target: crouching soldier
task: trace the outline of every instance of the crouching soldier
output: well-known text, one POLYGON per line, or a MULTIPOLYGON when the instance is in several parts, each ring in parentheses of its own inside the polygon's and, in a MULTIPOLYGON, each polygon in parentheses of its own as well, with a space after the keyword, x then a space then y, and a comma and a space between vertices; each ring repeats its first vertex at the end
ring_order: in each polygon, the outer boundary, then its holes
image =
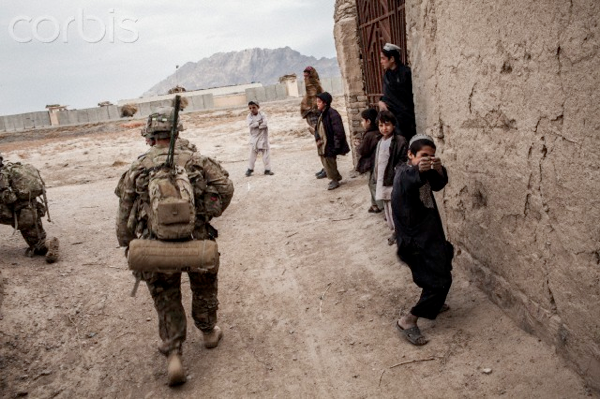
POLYGON ((0 153, 0 223, 10 225, 16 230, 19 230, 29 247, 26 252, 26 256, 45 255, 46 263, 52 263, 57 261, 59 254, 59 241, 55 237, 47 238, 41 219, 48 213, 45 186, 38 170, 31 165, 18 163, 4 162, 0 153))
POLYGON ((209 223, 213 217, 218 217, 228 206, 232 198, 234 189, 228 174, 217 162, 177 144, 178 113, 172 108, 167 108, 150 115, 147 122, 145 133, 155 143, 148 152, 139 157, 122 177, 115 191, 120 200, 116 224, 117 236, 120 246, 127 247, 128 262, 136 277, 145 281, 152 296, 159 320, 159 334, 162 342, 157 349, 167 357, 168 382, 170 386, 181 384, 187 380, 181 361, 182 346, 186 338, 186 315, 182 305, 180 284, 183 270, 188 273, 192 295, 192 317, 197 328, 202 332, 206 349, 216 347, 224 334, 217 325, 217 277, 219 256, 215 240, 217 232, 209 223))

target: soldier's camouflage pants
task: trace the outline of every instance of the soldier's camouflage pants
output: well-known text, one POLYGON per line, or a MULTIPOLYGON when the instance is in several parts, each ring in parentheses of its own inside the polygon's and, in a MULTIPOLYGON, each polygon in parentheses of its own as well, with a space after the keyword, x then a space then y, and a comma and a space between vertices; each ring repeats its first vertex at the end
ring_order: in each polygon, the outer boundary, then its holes
MULTIPOLYGON (((159 322, 159 335, 163 342, 162 348, 167 354, 176 351, 182 353, 182 345, 186 338, 186 315, 182 304, 181 285, 181 273, 168 274, 158 273, 150 273, 144 277, 155 305, 159 322)), ((188 272, 192 294, 192 317, 197 328, 204 332, 210 332, 216 324, 218 304, 217 294, 218 288, 218 279, 217 274, 188 272)))
POLYGON ((32 254, 45 255, 47 249, 45 245, 46 233, 43 228, 42 223, 42 219, 44 212, 37 203, 21 206, 17 203, 15 207, 8 207, 4 205, 0 205, 0 224, 7 224, 18 229, 27 243, 29 247, 28 251, 32 254), (19 209, 16 211, 12 210, 19 209))

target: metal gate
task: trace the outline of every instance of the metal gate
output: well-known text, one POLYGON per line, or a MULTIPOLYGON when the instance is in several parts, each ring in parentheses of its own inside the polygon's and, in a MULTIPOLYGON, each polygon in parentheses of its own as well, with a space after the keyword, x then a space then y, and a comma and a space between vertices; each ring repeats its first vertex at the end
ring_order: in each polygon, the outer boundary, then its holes
POLYGON ((380 53, 384 44, 388 42, 395 44, 402 48, 402 62, 407 63, 406 44, 405 0, 357 0, 359 35, 366 95, 367 93, 369 105, 376 105, 381 97, 383 69, 380 64, 380 53))

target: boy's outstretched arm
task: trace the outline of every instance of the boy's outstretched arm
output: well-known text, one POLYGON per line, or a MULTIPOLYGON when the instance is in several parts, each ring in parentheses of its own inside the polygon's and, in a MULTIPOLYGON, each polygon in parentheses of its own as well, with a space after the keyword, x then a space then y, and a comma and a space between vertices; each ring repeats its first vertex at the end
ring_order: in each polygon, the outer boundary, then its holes
POLYGON ((426 177, 430 184, 433 191, 440 191, 445 187, 448 182, 448 177, 446 168, 440 165, 438 170, 434 169, 426 172, 426 177))

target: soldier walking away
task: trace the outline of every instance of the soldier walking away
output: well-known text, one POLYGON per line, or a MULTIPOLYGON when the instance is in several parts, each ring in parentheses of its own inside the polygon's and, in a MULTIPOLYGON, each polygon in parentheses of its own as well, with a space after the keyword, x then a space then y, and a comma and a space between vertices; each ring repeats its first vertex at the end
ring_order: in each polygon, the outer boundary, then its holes
MULTIPOLYGON (((209 223, 213 217, 218 217, 228 206, 232 198, 234 189, 228 174, 218 162, 176 144, 177 134, 177 113, 170 107, 149 115, 144 134, 154 140, 154 144, 148 152, 139 157, 122 177, 115 191, 120 200, 116 224, 116 232, 120 247, 127 247, 129 264, 131 268, 135 244, 163 246, 156 256, 167 262, 177 263, 185 251, 171 250, 182 246, 198 244, 211 244, 216 248, 214 241, 219 233, 209 223)), ((183 307, 180 283, 182 271, 188 272, 192 294, 192 317, 197 328, 202 332, 205 348, 215 348, 224 334, 216 324, 218 304, 217 293, 218 252, 215 251, 216 266, 205 270, 180 268, 173 271, 156 271, 149 266, 158 260, 144 252, 143 262, 149 264, 148 271, 134 271, 135 278, 145 281, 153 299, 159 322, 159 334, 162 342, 157 349, 167 357, 168 385, 173 386, 187 382, 181 359, 183 343, 186 339, 186 315, 183 307)))
POLYGON ((50 218, 46 196, 45 185, 38 170, 31 165, 18 163, 4 162, 0 153, 0 223, 12 226, 15 230, 19 230, 29 247, 26 252, 26 256, 45 255, 46 263, 53 263, 57 261, 59 256, 59 240, 55 237, 48 238, 40 220, 48 213, 48 222, 50 218))

